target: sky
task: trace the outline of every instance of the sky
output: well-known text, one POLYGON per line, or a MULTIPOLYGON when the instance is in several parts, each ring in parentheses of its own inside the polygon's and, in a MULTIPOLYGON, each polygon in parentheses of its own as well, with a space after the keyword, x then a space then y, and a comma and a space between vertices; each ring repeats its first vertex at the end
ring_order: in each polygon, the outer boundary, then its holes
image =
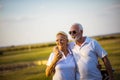
MULTIPOLYGON (((67 33, 69 35, 68 32, 70 29, 71 25, 75 23, 79 23, 83 26, 84 32, 84 36, 89 36, 87 37, 94 36, 120 32, 120 0, 0 0, 0 47, 6 46, 17 45, 29 44, 38 43, 42 43, 51 42, 55 41, 55 36, 58 31, 63 31, 67 33)), ((69 39, 71 39, 70 36, 69 37, 69 39)))

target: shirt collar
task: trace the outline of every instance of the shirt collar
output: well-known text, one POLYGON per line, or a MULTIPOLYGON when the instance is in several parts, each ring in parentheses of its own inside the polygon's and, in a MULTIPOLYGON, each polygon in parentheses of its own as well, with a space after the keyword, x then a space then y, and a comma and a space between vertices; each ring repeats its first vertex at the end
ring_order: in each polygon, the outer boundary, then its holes
MULTIPOLYGON (((90 38, 89 37, 85 37, 85 41, 82 43, 81 47, 84 46, 84 45, 89 43, 90 42, 90 38)), ((77 44, 76 46, 78 46, 77 44)), ((75 44, 76 44, 76 43, 75 42, 75 44)), ((80 46, 79 45, 79 47, 80 47, 80 46)))
POLYGON ((72 54, 71 48, 70 50, 68 47, 69 54, 72 54))
POLYGON ((85 38, 84 44, 89 43, 90 42, 90 38, 86 37, 85 38))

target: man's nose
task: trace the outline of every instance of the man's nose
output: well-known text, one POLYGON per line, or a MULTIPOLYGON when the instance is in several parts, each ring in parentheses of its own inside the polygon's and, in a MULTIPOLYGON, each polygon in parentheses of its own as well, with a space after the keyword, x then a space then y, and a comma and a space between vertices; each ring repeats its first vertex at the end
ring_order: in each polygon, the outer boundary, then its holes
POLYGON ((74 33, 69 34, 72 36, 74 36, 74 33))

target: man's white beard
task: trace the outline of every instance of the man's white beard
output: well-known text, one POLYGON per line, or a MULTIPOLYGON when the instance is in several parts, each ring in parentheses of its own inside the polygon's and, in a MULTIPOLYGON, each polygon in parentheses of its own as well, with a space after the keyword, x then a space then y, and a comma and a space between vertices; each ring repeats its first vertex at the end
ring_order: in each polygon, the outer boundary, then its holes
POLYGON ((81 38, 79 34, 78 36, 76 36, 75 38, 71 38, 74 40, 72 41, 77 41, 81 38))

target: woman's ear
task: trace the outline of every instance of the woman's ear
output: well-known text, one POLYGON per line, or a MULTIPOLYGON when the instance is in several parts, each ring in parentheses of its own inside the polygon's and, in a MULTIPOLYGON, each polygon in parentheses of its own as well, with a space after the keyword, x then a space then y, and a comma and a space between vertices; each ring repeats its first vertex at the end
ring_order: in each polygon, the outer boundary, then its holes
POLYGON ((67 41, 68 42, 69 42, 68 38, 67 41))

